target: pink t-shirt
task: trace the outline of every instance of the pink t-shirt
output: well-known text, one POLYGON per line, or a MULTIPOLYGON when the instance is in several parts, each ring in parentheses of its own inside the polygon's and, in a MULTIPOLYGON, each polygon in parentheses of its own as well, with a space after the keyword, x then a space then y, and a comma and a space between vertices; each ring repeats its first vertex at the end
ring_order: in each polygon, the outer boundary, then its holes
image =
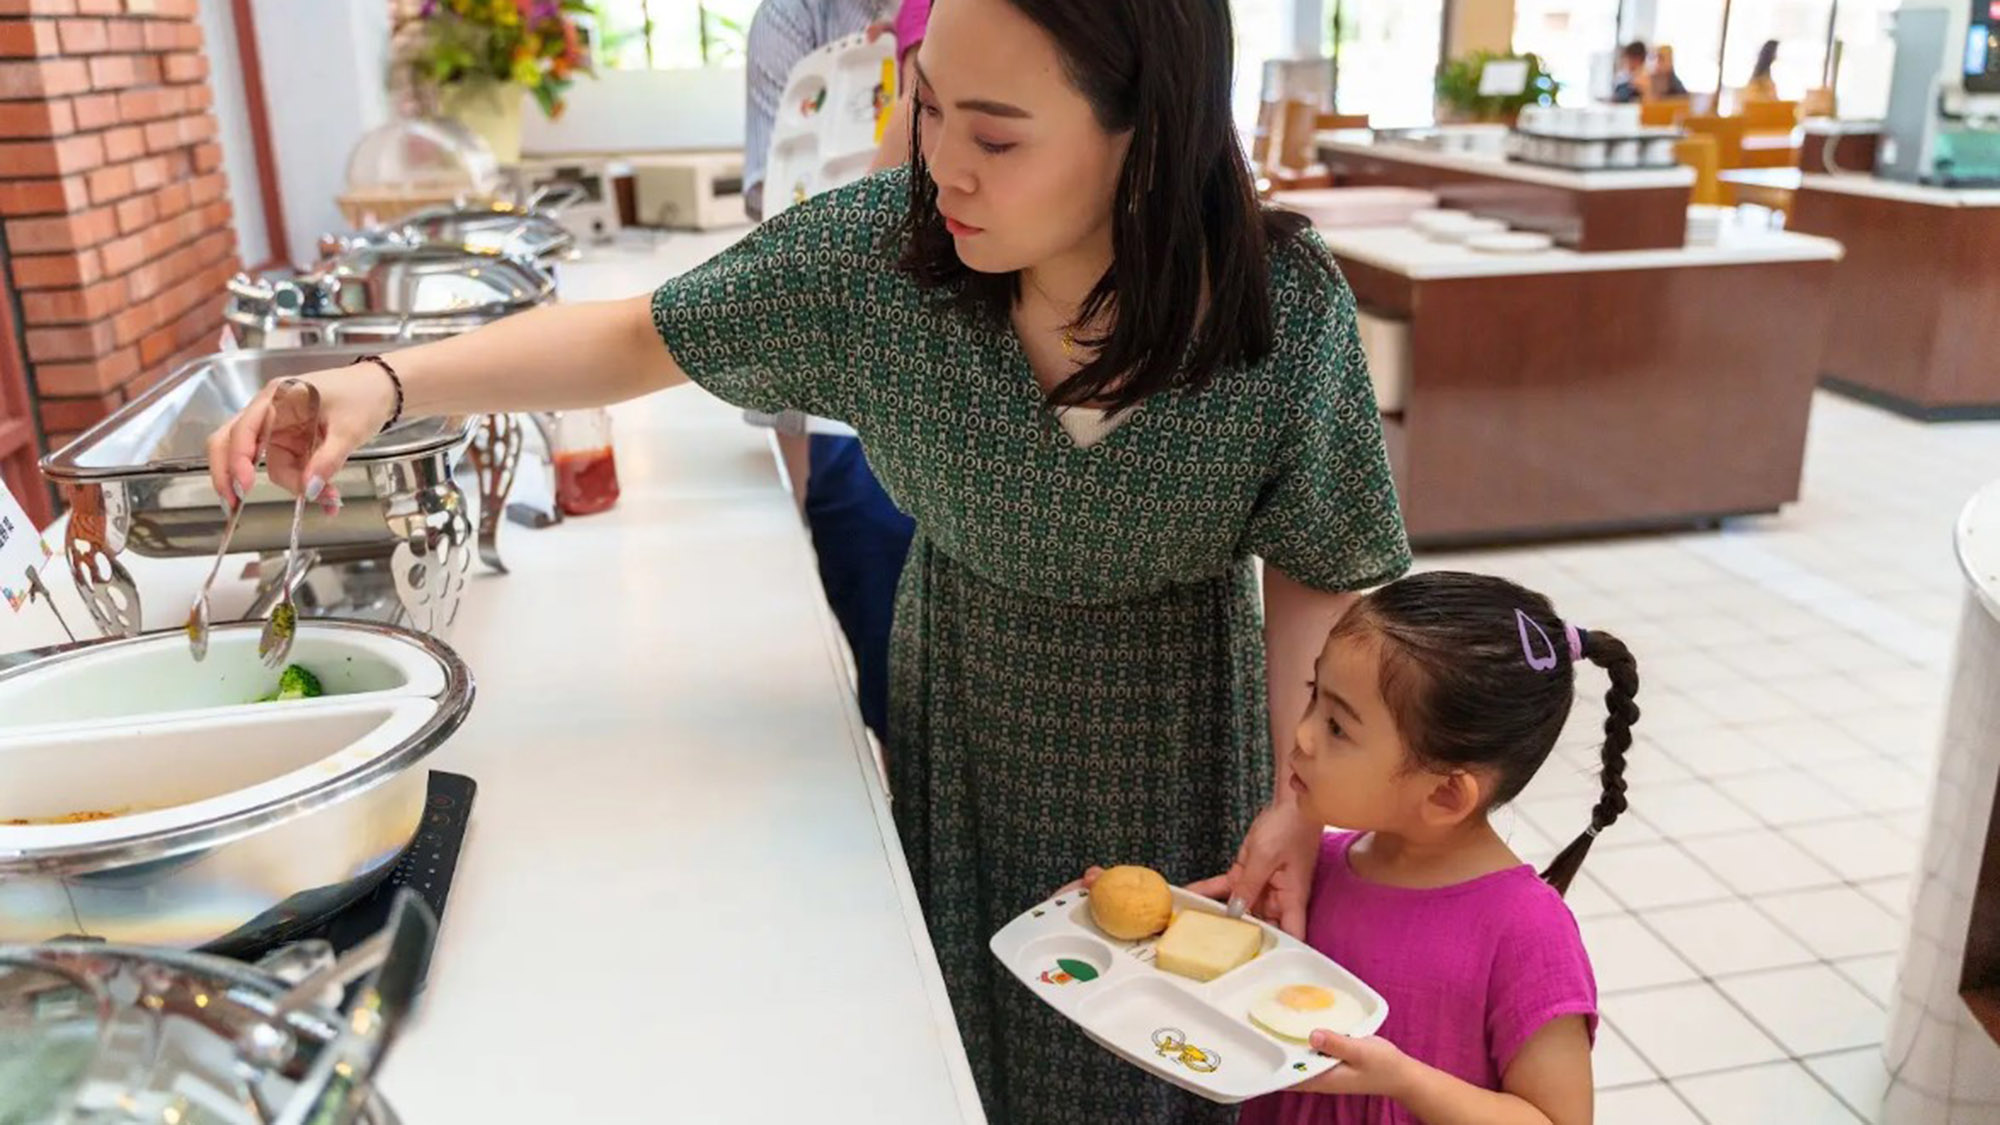
POLYGON ((925 33, 932 4, 931 0, 901 0, 894 23, 898 57, 904 58, 921 44, 925 33))
MULTIPOLYGON (((1448 887, 1421 891, 1366 882, 1349 865, 1347 853, 1359 834, 1338 832, 1325 837, 1308 914, 1308 942, 1367 982, 1386 998, 1390 1012, 1378 1034, 1412 1057, 1485 1089, 1499 1089, 1502 1072, 1532 1035, 1555 1017, 1585 1014, 1593 1040, 1596 1028, 1596 985, 1574 916, 1558 894, 1525 865, 1448 887)), ((1390 1099, 1286 1093, 1248 1103, 1241 1125, 1417 1125, 1416 1118, 1390 1099)))

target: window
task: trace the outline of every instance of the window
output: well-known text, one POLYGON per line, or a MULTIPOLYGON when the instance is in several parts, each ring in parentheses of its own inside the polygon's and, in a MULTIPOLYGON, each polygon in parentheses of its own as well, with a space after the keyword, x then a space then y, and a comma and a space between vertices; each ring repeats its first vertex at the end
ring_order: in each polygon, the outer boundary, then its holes
POLYGON ((1256 120, 1262 93, 1263 65, 1266 59, 1288 57, 1291 53, 1288 32, 1292 15, 1293 0, 1232 0, 1231 6, 1235 45, 1235 62, 1233 82, 1233 110, 1237 122, 1247 124, 1256 120))
POLYGON ((1513 46, 1516 51, 1539 55, 1561 85, 1558 100, 1562 105, 1580 105, 1607 98, 1611 92, 1613 65, 1618 44, 1619 0, 1517 0, 1513 46))
POLYGON ((1767 40, 1776 40, 1780 46, 1773 76, 1781 97, 1795 101, 1826 82, 1828 26, 1846 46, 1838 87, 1842 115, 1879 114, 1885 104, 1894 49, 1881 20, 1899 5, 1895 0, 1681 0, 1659 3, 1651 27, 1633 27, 1629 32, 1653 44, 1673 47, 1677 72, 1696 97, 1724 91, 1725 98, 1749 81, 1759 50, 1767 40), (1725 9, 1730 13, 1726 47, 1723 42, 1722 23, 1725 9))
POLYGON ((597 63, 606 69, 685 68, 742 64, 745 36, 758 0, 603 0, 597 6, 597 63))
MULTIPOLYGON (((742 65, 745 35, 760 0, 599 0, 597 11, 599 65, 611 69, 675 68, 742 65)), ((1232 0, 1236 37, 1235 102, 1243 120, 1255 119, 1261 87, 1262 66, 1265 59, 1289 55, 1289 30, 1296 0, 1232 0)), ((886 19, 896 8, 895 0, 881 0, 886 19)))
POLYGON ((1821 86, 1832 0, 1738 0, 1733 7, 1722 77, 1728 90, 1738 90, 1751 78, 1759 50, 1768 39, 1780 44, 1772 75, 1781 99, 1798 100, 1809 90, 1821 86))
POLYGON ((1659 5, 1654 31, 1648 41, 1656 48, 1664 46, 1672 49, 1676 73, 1693 95, 1712 95, 1719 86, 1718 56, 1721 46, 1725 0, 1670 0, 1659 5))
POLYGON ((1336 100, 1341 113, 1369 115, 1375 128, 1424 126, 1434 122, 1436 74, 1440 58, 1443 23, 1443 0, 1342 0, 1333 6, 1338 16, 1337 44, 1329 42, 1325 50, 1338 59, 1336 100))
POLYGON ((1878 118, 1886 113, 1895 58, 1895 46, 1890 30, 1892 14, 1900 5, 1898 0, 1839 0, 1835 22, 1837 72, 1835 76, 1836 113, 1848 118, 1878 118))

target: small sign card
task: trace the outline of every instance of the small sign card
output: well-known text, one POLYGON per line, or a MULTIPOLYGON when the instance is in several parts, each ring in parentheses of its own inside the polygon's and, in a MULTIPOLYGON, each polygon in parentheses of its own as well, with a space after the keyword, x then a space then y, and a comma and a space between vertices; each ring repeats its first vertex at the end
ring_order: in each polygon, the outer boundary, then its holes
POLYGON ((38 571, 51 560, 52 552, 38 530, 2 480, 0 483, 0 593, 13 611, 18 612, 29 599, 30 592, 29 573, 38 571))

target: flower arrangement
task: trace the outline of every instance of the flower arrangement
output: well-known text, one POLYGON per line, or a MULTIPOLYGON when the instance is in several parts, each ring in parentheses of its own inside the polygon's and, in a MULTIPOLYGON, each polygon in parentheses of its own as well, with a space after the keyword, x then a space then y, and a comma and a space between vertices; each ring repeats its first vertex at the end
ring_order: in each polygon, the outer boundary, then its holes
POLYGON ((578 74, 592 75, 590 56, 574 16, 592 11, 590 0, 424 0, 410 30, 415 32, 409 59, 420 81, 442 88, 463 84, 510 83, 526 88, 549 118, 561 115, 564 93, 578 74))

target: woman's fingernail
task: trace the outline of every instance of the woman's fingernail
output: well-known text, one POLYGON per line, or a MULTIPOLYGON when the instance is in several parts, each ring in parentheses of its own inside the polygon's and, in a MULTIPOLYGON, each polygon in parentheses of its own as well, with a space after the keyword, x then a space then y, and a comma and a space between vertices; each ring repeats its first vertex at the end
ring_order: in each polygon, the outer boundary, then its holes
POLYGON ((236 501, 240 504, 247 496, 248 488, 242 481, 238 480, 231 483, 234 492, 236 501))
POLYGON ((317 475, 308 479, 305 490, 305 496, 308 501, 317 500, 325 487, 325 481, 317 475))

